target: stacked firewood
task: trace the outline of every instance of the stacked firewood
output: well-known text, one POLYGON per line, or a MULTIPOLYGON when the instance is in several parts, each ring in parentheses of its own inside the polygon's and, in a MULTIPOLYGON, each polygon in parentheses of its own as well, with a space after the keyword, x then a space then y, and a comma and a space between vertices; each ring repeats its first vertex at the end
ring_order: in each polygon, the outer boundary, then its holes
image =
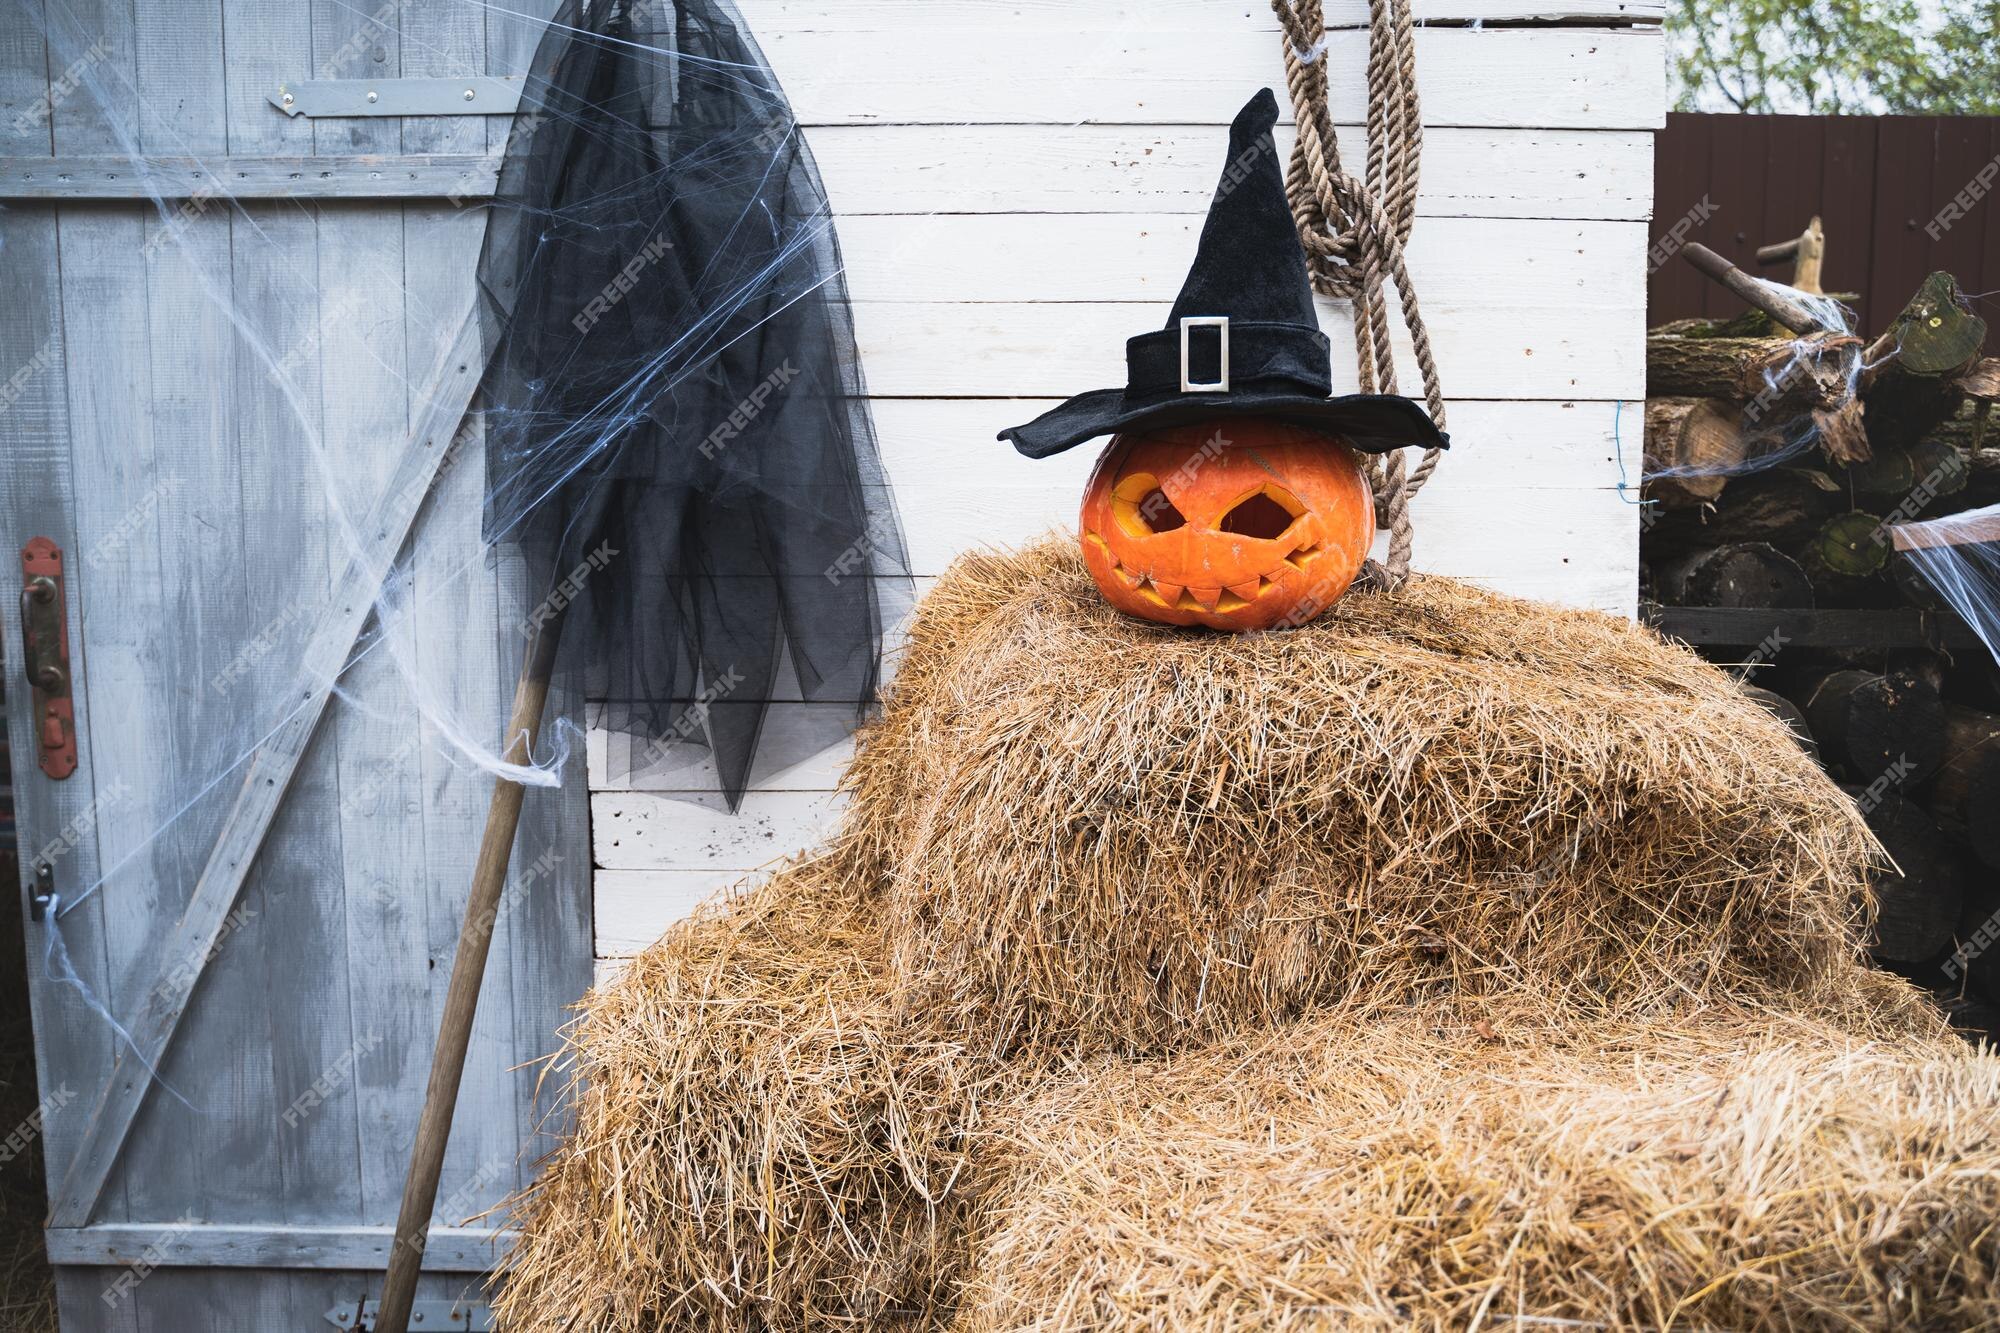
POLYGON ((1880 336, 1866 340, 1834 325, 1824 305, 1751 280, 1713 254, 1691 246, 1696 265, 1743 296, 1752 308, 1730 321, 1678 321, 1649 334, 1640 601, 1651 622, 1740 674, 1745 689, 1786 721, 1856 801, 1896 863, 1878 877, 1877 960, 1933 988, 1962 1027, 2000 1037, 2000 664, 1894 540, 1893 525, 2000 504, 2000 422, 1988 435, 1987 412, 2000 387, 2000 360, 1981 357, 1986 330, 1949 273, 1933 273, 1880 336))

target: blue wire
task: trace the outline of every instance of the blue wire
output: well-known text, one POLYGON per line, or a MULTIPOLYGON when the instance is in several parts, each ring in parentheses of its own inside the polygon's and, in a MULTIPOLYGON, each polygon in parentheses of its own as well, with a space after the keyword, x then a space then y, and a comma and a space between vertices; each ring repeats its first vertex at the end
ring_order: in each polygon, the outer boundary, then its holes
POLYGON ((1631 498, 1626 492, 1632 490, 1622 452, 1622 432, 1621 428, 1623 399, 1614 402, 1614 451, 1619 474, 1616 490, 1619 496, 1625 503, 1644 508, 1654 505, 1655 501, 1631 498))

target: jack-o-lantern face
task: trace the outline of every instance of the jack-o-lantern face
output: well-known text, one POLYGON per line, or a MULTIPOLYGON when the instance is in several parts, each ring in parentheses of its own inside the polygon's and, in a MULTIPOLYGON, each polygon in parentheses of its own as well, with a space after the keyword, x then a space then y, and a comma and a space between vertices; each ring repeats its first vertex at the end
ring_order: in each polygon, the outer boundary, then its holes
POLYGON ((1376 532, 1370 490, 1354 454, 1337 438, 1264 418, 1234 418, 1115 437, 1100 457, 1085 492, 1080 525, 1085 563, 1107 600, 1118 609, 1152 621, 1239 631, 1301 624, 1322 612, 1345 592, 1365 558, 1376 532))

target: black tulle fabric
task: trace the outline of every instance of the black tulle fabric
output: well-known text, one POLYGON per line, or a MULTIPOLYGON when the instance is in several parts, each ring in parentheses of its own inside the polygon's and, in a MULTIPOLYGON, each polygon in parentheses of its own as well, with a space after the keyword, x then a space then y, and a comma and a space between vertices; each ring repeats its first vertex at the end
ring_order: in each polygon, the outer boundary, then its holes
POLYGON ((609 773, 738 803, 745 789, 822 751, 852 730, 876 696, 883 634, 910 600, 903 540, 876 446, 830 212, 814 164, 785 96, 738 15, 727 4, 565 0, 539 48, 501 169, 479 270, 489 357, 487 375, 488 540, 524 554, 532 582, 565 608, 557 686, 579 690, 610 739, 609 773))

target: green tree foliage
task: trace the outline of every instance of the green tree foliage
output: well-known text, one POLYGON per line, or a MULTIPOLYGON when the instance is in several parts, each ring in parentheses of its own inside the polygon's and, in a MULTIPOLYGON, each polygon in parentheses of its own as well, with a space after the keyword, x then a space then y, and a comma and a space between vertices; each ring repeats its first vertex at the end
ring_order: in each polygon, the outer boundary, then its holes
POLYGON ((2000 114, 2000 0, 1689 0, 1673 0, 1668 22, 1674 97, 1679 110, 1820 114, 2000 114))

